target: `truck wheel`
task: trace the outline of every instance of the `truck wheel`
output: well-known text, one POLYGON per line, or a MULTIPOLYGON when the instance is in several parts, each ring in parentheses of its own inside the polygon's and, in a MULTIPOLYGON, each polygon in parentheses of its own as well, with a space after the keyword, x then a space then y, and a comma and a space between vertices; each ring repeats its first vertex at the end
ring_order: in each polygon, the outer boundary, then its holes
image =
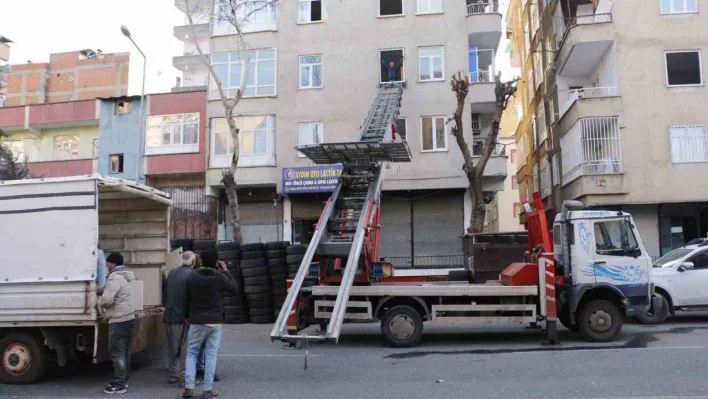
POLYGON ((662 307, 661 311, 657 314, 652 313, 648 310, 637 316, 637 317, 642 324, 654 325, 661 324, 667 319, 670 313, 669 304, 667 299, 661 294, 657 293, 656 295, 660 296, 662 303, 662 307))
POLYGON ((419 342, 423 334, 423 322, 419 313, 414 309, 405 305, 399 305, 390 309, 385 313, 381 323, 381 330, 388 344, 394 347, 402 348, 416 346, 419 342))
POLYGON ((622 323, 622 317, 618 308, 610 302, 603 300, 594 300, 584 305, 581 309, 578 322, 579 330, 585 339, 592 342, 608 342, 614 340, 621 331, 622 323))
POLYGON ((0 352, 2 364, 0 368, 0 382, 8 384, 30 384, 40 379, 46 369, 47 363, 47 358, 45 349, 41 341, 28 333, 13 332, 6 335, 0 342, 0 352))

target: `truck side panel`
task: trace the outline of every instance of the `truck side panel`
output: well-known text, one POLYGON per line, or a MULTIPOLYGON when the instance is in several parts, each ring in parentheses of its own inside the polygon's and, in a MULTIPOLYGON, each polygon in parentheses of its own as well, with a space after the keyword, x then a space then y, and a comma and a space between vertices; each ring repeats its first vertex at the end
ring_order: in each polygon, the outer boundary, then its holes
POLYGON ((10 283, 0 284, 0 326, 12 327, 15 323, 20 322, 24 325, 83 324, 92 324, 96 318, 95 304, 96 298, 94 293, 95 285, 93 281, 76 281, 74 282, 41 282, 29 284, 19 283, 10 283))

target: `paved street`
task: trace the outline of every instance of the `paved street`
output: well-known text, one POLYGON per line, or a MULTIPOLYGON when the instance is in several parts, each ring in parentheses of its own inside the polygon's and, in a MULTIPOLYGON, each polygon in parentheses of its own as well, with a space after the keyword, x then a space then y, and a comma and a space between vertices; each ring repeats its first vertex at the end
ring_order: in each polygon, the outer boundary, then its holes
MULTIPOLYGON (((708 360, 708 316, 681 316, 664 325, 655 327, 626 324, 619 342, 611 344, 588 344, 566 331, 562 332, 563 345, 556 347, 542 346, 543 334, 520 327, 475 326, 461 325, 427 327, 425 341, 415 349, 393 349, 382 346, 377 325, 346 326, 340 345, 314 344, 309 347, 308 371, 303 371, 305 350, 289 351, 267 339, 271 326, 228 326, 220 353, 218 372, 223 380, 215 385, 225 398, 379 398, 529 398, 708 397, 706 370, 708 360)), ((32 386, 0 386, 0 398, 105 398, 101 388, 110 376, 110 365, 102 365, 91 369, 56 372, 42 383, 32 386)), ((178 398, 182 390, 167 387, 164 361, 159 353, 135 358, 129 393, 125 398, 178 398)))

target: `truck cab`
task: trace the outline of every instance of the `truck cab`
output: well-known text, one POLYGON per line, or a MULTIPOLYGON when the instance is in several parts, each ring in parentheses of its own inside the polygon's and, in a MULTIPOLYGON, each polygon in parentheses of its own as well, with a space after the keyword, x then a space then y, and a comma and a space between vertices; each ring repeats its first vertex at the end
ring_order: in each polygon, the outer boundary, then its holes
MULTIPOLYGON (((601 340, 618 334, 621 323, 612 322, 624 316, 636 316, 642 314, 652 306, 652 302, 651 258, 647 253, 631 215, 620 211, 578 210, 582 204, 567 201, 563 210, 555 219, 553 233, 558 275, 562 276, 564 283, 558 293, 558 311, 561 324, 572 330, 580 330, 589 340, 601 340), (578 320, 590 322, 590 326, 578 325, 578 320), (586 308, 592 303, 592 309, 586 308)), ((654 304, 658 310, 660 302, 654 304)))

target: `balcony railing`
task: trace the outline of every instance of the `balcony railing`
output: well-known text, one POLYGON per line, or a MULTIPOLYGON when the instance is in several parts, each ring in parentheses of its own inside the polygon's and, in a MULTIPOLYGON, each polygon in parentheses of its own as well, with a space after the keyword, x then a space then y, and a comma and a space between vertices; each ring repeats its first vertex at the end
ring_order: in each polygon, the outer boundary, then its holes
POLYGON ((470 58, 475 61, 476 70, 471 71, 469 75, 471 83, 488 83, 493 82, 496 74, 495 66, 495 50, 491 49, 472 49, 469 54, 470 58))
POLYGON ((580 15, 575 17, 575 19, 566 24, 566 26, 562 36, 558 42, 558 49, 561 48, 569 33, 571 29, 577 26, 582 25, 587 25, 605 23, 610 23, 613 21, 611 13, 601 13, 603 14, 580 15))
POLYGON ((619 117, 594 117, 580 119, 568 133, 561 138, 562 166, 563 173, 562 180, 565 185, 582 176, 618 174, 623 173, 619 121, 619 117))
POLYGON ((494 2, 488 3, 484 2, 470 3, 468 1, 467 8, 467 16, 480 14, 499 13, 499 4, 494 2))
MULTIPOLYGON (((613 97, 619 96, 619 91, 618 87, 612 86, 606 87, 592 87, 559 92, 559 97, 563 97, 564 94, 566 99, 560 110, 559 118, 563 117, 573 105, 577 101, 581 99, 613 97)), ((559 98, 559 103, 563 101, 559 98)))
POLYGON ((481 70, 470 73, 470 82, 473 83, 488 83, 492 81, 491 74, 489 71, 485 71, 481 70))

